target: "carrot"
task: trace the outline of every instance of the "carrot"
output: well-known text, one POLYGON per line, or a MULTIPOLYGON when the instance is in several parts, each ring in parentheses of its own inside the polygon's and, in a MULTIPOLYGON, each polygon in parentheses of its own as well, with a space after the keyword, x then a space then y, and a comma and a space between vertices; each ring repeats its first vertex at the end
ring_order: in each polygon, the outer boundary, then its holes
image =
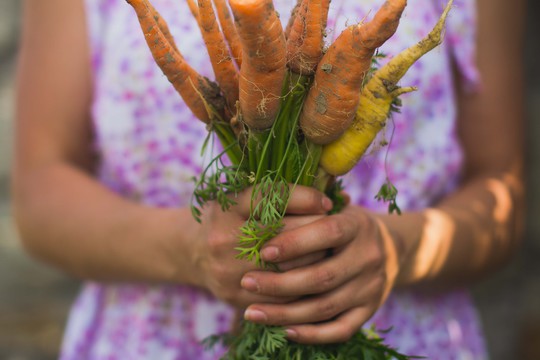
POLYGON ((134 9, 137 15, 147 43, 156 62, 177 91, 182 97, 186 104, 199 119, 206 123, 210 123, 211 119, 207 106, 211 105, 217 113, 223 112, 224 102, 217 85, 196 72, 185 60, 180 52, 176 51, 166 38, 160 29, 151 11, 147 0, 126 0, 134 9))
POLYGON ((242 50, 240 42, 236 28, 227 4, 225 0, 214 0, 214 3, 221 27, 223 33, 229 46, 232 55, 239 68, 241 66, 242 54, 242 50))
POLYGON ((216 79, 219 85, 222 90, 228 106, 229 112, 232 112, 239 97, 239 84, 237 71, 231 57, 223 35, 220 30, 213 8, 211 0, 198 0, 199 16, 198 23, 207 48, 216 79))
POLYGON ((301 128, 308 139, 317 144, 324 145, 338 138, 348 127, 354 118, 359 99, 359 93, 366 74, 371 67, 372 57, 376 49, 395 33, 402 13, 406 5, 407 0, 387 0, 370 22, 351 26, 344 30, 331 46, 321 60, 316 72, 313 85, 308 94, 300 119, 301 128))
POLYGON ((244 122, 253 130, 264 130, 271 126, 279 110, 281 92, 286 72, 286 61, 285 40, 281 24, 273 5, 272 0, 230 0, 230 4, 234 17, 243 52, 242 63, 240 71, 240 106, 244 122))
POLYGON ((329 174, 337 176, 342 175, 350 171, 363 155, 378 133, 384 126, 389 115, 395 99, 401 94, 416 90, 412 87, 401 87, 397 86, 398 81, 404 76, 407 71, 418 59, 441 43, 443 30, 446 19, 454 0, 450 0, 439 20, 433 29, 423 40, 402 52, 393 58, 384 66, 376 72, 363 88, 355 120, 340 138, 324 147, 319 165, 329 174))
POLYGON ((193 0, 187 0, 188 5, 192 14, 194 18, 198 21, 199 13, 199 11, 197 3, 193 0))
POLYGON ((304 75, 312 75, 321 59, 323 50, 325 26, 327 19, 329 7, 329 0, 303 0, 297 12, 287 40, 287 53, 288 67, 294 72, 304 75))
POLYGON ((322 3, 322 13, 327 15, 323 16, 322 23, 322 27, 324 32, 324 36, 326 36, 326 29, 328 20, 328 16, 330 7, 330 4, 332 0, 323 0, 322 3))
POLYGON ((285 30, 285 36, 287 40, 290 36, 290 32, 292 28, 296 18, 298 11, 303 0, 297 0, 297 2, 291 11, 290 17, 285 30))
POLYGON ((167 24, 164 19, 163 19, 159 13, 149 1, 146 2, 146 3, 151 13, 159 28, 167 40, 174 49, 178 52, 180 52, 179 51, 172 35, 167 24))

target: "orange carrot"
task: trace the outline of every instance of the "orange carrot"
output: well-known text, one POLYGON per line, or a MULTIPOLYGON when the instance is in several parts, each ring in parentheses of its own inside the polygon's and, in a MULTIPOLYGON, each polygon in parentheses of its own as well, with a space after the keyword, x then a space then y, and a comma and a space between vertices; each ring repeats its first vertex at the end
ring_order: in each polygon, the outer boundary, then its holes
POLYGON ((194 18, 198 21, 199 13, 199 11, 198 6, 194 0, 187 0, 188 5, 192 14, 194 18))
POLYGON ((239 37, 232 17, 226 2, 225 0, 214 0, 214 3, 219 20, 222 31, 230 48, 230 52, 239 68, 241 66, 242 50, 239 37))
POLYGON ((151 13, 159 28, 167 40, 174 49, 178 52, 180 52, 179 51, 173 37, 165 20, 163 19, 159 13, 149 1, 145 1, 151 13))
POLYGON ((223 35, 220 30, 213 8, 211 0, 198 0, 199 16, 199 26, 208 51, 212 66, 218 83, 228 104, 228 108, 231 113, 239 97, 239 84, 237 71, 231 57, 223 35))
POLYGON ((313 75, 322 55, 324 42, 323 40, 325 29, 323 26, 326 22, 329 6, 329 0, 303 0, 297 12, 287 40, 287 58, 289 68, 294 72, 304 75, 313 75))
POLYGON ((285 35, 286 39, 288 39, 292 28, 294 23, 299 9, 301 4, 302 4, 302 0, 297 0, 297 2, 291 11, 290 17, 287 25, 285 31, 285 35))
POLYGON ((379 47, 395 33, 402 13, 406 5, 407 0, 387 0, 370 22, 351 26, 344 30, 331 46, 321 60, 315 75, 314 83, 308 94, 300 119, 301 128, 308 139, 317 144, 326 144, 336 139, 348 128, 355 116, 356 108, 358 107, 360 90, 365 76, 371 67, 371 63, 375 50, 379 47))
POLYGON ((229 0, 234 16, 243 51, 242 64, 240 71, 240 104, 243 120, 251 129, 262 130, 270 127, 279 110, 281 92, 286 72, 286 62, 285 39, 280 21, 271 0, 229 0))
POLYGON ((186 62, 180 52, 177 52, 164 36, 152 14, 149 6, 147 0, 126 0, 136 12, 147 43, 156 62, 168 79, 179 93, 193 113, 201 120, 206 123, 210 123, 211 117, 207 110, 206 105, 211 105, 217 113, 223 112, 224 102, 220 94, 220 90, 217 85, 199 74, 186 62))
POLYGON ((321 5, 322 7, 322 13, 326 15, 323 16, 323 20, 322 27, 324 32, 324 36, 326 36, 326 29, 328 20, 328 16, 330 7, 331 0, 323 0, 321 5))

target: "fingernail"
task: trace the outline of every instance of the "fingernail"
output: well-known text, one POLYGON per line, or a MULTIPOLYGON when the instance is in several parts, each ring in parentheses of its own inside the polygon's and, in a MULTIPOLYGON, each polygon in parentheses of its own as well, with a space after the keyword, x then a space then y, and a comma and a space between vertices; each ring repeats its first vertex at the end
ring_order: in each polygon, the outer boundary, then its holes
POLYGON ((259 310, 247 309, 244 314, 244 318, 247 320, 256 322, 267 321, 267 317, 265 313, 259 310))
POLYGON ((243 277, 241 281, 241 286, 245 289, 252 292, 258 292, 259 290, 258 284, 257 284, 256 280, 251 277, 243 277))
POLYGON ((262 259, 265 261, 273 261, 277 259, 279 255, 279 250, 277 247, 273 246, 269 246, 262 249, 261 252, 262 259))
POLYGON ((290 329, 286 329, 285 331, 288 339, 292 339, 293 340, 298 337, 298 333, 294 330, 290 329))
POLYGON ((327 197, 323 197, 322 202, 322 206, 325 211, 330 211, 333 207, 333 202, 327 197))

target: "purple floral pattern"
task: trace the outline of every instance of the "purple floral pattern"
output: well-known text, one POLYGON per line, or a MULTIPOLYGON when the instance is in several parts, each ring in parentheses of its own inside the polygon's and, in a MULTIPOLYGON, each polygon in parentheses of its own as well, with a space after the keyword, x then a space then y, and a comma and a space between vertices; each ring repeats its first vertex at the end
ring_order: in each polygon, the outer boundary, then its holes
MULTIPOLYGON (((141 34, 135 14, 124 0, 86 0, 87 17, 94 75, 93 115, 95 135, 95 148, 100 157, 99 179, 107 187, 121 195, 152 206, 167 207, 188 206, 193 188, 192 177, 200 172, 205 161, 198 154, 206 134, 203 124, 196 120, 154 63, 141 34)), ((387 130, 375 144, 367 157, 344 180, 354 202, 378 211, 385 211, 385 205, 376 202, 373 196, 388 175, 400 191, 398 202, 403 209, 415 210, 429 206, 454 188, 459 180, 462 154, 455 128, 456 109, 451 67, 456 64, 469 90, 478 87, 479 81, 474 62, 475 0, 456 0, 448 25, 444 44, 417 63, 403 80, 401 84, 419 86, 418 92, 404 96, 402 112, 393 116, 387 130), (389 148, 380 148, 382 139, 392 139, 389 148)), ((198 342, 208 335, 228 330, 233 314, 232 309, 202 290, 184 286, 158 286, 127 284, 106 284, 87 282, 72 309, 62 349, 61 360, 109 359, 216 360, 222 351, 205 352, 198 342)), ((388 342, 406 353, 426 356, 430 359, 448 360, 487 359, 477 315, 466 290, 433 296, 407 291, 395 291, 370 321, 379 328, 394 328, 386 337, 388 342)), ((168 22, 186 59, 202 74, 213 78, 201 36, 184 0, 153 0, 154 4, 168 22)), ((431 29, 441 12, 443 0, 410 0, 397 34, 380 50, 390 57, 419 40, 431 29)), ((383 0, 334 0, 331 4, 328 35, 331 40, 346 26, 370 16, 383 0)), ((285 24, 293 0, 274 0, 276 8, 285 24)))

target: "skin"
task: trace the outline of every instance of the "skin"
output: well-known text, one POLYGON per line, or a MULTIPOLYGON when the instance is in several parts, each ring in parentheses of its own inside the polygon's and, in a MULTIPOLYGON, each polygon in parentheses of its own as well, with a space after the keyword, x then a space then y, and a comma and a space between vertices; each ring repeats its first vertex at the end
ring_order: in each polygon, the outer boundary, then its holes
POLYGON ((459 189, 432 208, 396 216, 376 214, 358 206, 349 206, 339 215, 323 216, 331 205, 323 195, 312 189, 297 187, 293 194, 284 232, 271 241, 262 252, 266 260, 277 262, 284 273, 259 272, 251 264, 234 260, 237 229, 247 217, 249 210, 249 193, 239 194, 237 206, 225 214, 213 203, 204 209, 202 226, 196 223, 187 209, 158 209, 144 206, 119 197, 97 182, 93 174, 95 162, 91 154, 90 110, 92 87, 88 49, 82 3, 74 0, 25 0, 17 95, 16 153, 13 188, 15 212, 24 246, 35 256, 81 278, 107 282, 120 281, 189 284, 207 289, 219 298, 240 308, 246 307, 245 317, 262 323, 287 325, 290 339, 305 343, 325 343, 345 340, 374 313, 394 287, 414 286, 429 291, 443 290, 475 280, 501 267, 518 247, 523 215, 523 124, 521 42, 524 1, 479 0, 479 36, 478 61, 483 80, 482 91, 474 94, 459 93, 459 134, 466 154, 465 177, 459 189), (324 256, 328 249, 334 250, 331 257, 324 256))

